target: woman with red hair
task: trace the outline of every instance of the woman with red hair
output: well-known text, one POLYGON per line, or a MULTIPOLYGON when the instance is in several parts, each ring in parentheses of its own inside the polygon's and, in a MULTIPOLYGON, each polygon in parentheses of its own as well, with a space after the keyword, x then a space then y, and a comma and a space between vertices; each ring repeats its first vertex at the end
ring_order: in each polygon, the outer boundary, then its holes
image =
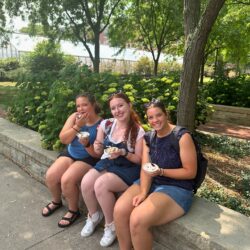
POLYGON ((94 145, 95 152, 103 157, 84 177, 81 183, 81 187, 83 198, 88 210, 88 217, 80 235, 84 237, 90 236, 102 219, 104 214, 105 220, 105 225, 104 234, 99 245, 106 247, 112 244, 116 238, 115 229, 113 219, 113 211, 118 193, 125 191, 135 180, 139 178, 142 150, 142 144, 144 133, 137 115, 133 109, 129 97, 120 91, 111 95, 108 101, 113 118, 102 121, 99 127, 96 139, 94 145))

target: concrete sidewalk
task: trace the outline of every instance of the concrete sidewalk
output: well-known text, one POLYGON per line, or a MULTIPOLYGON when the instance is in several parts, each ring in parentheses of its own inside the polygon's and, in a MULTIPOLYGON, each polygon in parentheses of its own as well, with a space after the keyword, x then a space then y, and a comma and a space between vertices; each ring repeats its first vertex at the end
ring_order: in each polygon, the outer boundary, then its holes
MULTIPOLYGON (((52 216, 45 218, 41 216, 41 208, 50 201, 50 196, 46 187, 31 177, 19 167, 15 165, 10 161, 6 159, 0 154, 0 170, 1 168, 0 180, 0 249, 4 250, 33 249, 40 250, 45 249, 56 250, 83 249, 90 250, 105 249, 98 245, 104 229, 100 226, 92 237, 83 238, 79 235, 85 219, 85 215, 80 218, 77 222, 67 229, 62 229, 57 226, 57 222, 66 213, 66 207, 56 212, 52 216)), ((107 249, 118 249, 118 245, 117 242, 107 249)))

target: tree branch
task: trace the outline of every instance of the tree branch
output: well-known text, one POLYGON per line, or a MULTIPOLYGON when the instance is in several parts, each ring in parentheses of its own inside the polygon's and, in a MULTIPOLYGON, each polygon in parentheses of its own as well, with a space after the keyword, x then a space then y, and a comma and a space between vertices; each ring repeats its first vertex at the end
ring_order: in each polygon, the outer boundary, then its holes
POLYGON ((88 52, 91 60, 92 62, 94 61, 94 57, 87 43, 87 36, 85 28, 84 28, 83 32, 84 40, 80 34, 80 32, 77 24, 74 20, 70 15, 66 9, 65 11, 66 15, 67 15, 70 20, 70 21, 73 25, 75 30, 75 34, 79 40, 79 42, 80 40, 88 52))
POLYGON ((108 14, 107 22, 106 23, 100 31, 100 33, 104 31, 109 24, 111 16, 113 15, 115 9, 121 0, 118 0, 113 6, 111 9, 109 16, 108 14))

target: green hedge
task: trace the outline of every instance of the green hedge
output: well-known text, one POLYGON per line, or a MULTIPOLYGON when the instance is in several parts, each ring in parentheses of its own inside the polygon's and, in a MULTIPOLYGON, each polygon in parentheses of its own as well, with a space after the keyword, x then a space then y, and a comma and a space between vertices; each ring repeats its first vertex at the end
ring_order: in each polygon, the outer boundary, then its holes
POLYGON ((232 106, 245 107, 250 108, 250 76, 248 75, 242 75, 240 76, 235 77, 231 77, 221 76, 216 78, 211 82, 207 83, 206 90, 206 96, 209 96, 213 98, 213 103, 215 104, 219 104, 232 106))
POLYGON ((20 66, 19 61, 15 58, 8 58, 6 59, 0 59, 0 81, 11 81, 15 80, 14 76, 16 71, 18 70, 20 66))
MULTIPOLYGON (((84 91, 94 93, 102 108, 102 116, 106 118, 110 116, 107 100, 110 94, 116 91, 121 90, 128 95, 136 110, 145 124, 144 126, 147 130, 146 120, 144 116, 144 112, 143 105, 148 102, 154 97, 162 100, 170 111, 173 122, 176 122, 176 114, 179 92, 179 83, 170 77, 155 77, 146 79, 141 76, 135 75, 121 76, 117 74, 104 73, 100 74, 91 73, 87 66, 81 66, 75 63, 65 66, 56 77, 49 72, 44 71, 40 76, 40 81, 36 81, 36 77, 31 81, 24 81, 18 82, 18 86, 19 90, 14 103, 11 109, 10 116, 11 120, 22 125, 38 131, 42 136, 42 145, 44 148, 58 150, 62 148, 58 135, 66 119, 75 109, 75 96, 84 91)), ((197 124, 205 121, 206 114, 210 108, 207 104, 207 100, 203 96, 199 96, 197 104, 197 124)))

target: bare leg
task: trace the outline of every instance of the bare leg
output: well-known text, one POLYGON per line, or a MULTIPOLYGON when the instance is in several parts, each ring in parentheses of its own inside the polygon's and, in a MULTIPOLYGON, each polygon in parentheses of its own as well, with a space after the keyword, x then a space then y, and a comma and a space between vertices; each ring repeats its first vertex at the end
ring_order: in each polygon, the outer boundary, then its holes
POLYGON ((115 193, 125 191, 128 187, 128 185, 119 177, 115 174, 111 173, 105 173, 105 174, 98 178, 95 183, 94 188, 96 195, 98 201, 102 209, 105 219, 105 224, 109 224, 113 222, 113 212, 116 200, 115 193))
MULTIPOLYGON (((46 176, 46 184, 52 196, 52 200, 57 203, 59 203, 61 200, 61 179, 63 175, 69 167, 73 162, 73 160, 67 157, 59 157, 50 167, 47 171, 46 176)), ((45 207, 42 212, 42 213, 46 214, 48 211, 49 210, 45 207)), ((54 208, 54 204, 50 204, 50 208, 54 208)))
POLYGON ((96 179, 106 172, 102 171, 104 172, 99 172, 95 169, 90 169, 88 172, 83 178, 81 182, 81 190, 83 198, 88 210, 90 216, 94 214, 94 213, 98 211, 98 202, 95 194, 94 187, 96 179))
POLYGON ((132 248, 132 244, 129 224, 130 216, 134 208, 132 204, 133 197, 137 195, 140 191, 140 189, 139 185, 133 185, 127 189, 117 201, 115 205, 114 212, 114 219, 116 231, 117 236, 119 244, 119 249, 122 250, 131 250, 132 248))
POLYGON ((184 210, 173 200, 168 196, 162 193, 155 192, 149 195, 148 198, 132 211, 130 218, 130 229, 132 240, 133 245, 135 250, 147 250, 152 249, 153 239, 152 234, 150 231, 151 227, 153 226, 165 224, 171 221, 180 217, 184 214, 184 210))
MULTIPOLYGON (((88 171, 92 167, 86 163, 79 161, 77 161, 73 163, 63 175, 61 181, 62 192, 67 201, 69 210, 76 211, 78 211, 79 207, 79 186, 81 181, 83 177, 88 171)), ((65 216, 63 216, 68 218, 72 217, 72 213, 67 212, 65 216)), ((63 224, 69 224, 69 221, 63 220, 62 220, 58 223, 63 224)))

